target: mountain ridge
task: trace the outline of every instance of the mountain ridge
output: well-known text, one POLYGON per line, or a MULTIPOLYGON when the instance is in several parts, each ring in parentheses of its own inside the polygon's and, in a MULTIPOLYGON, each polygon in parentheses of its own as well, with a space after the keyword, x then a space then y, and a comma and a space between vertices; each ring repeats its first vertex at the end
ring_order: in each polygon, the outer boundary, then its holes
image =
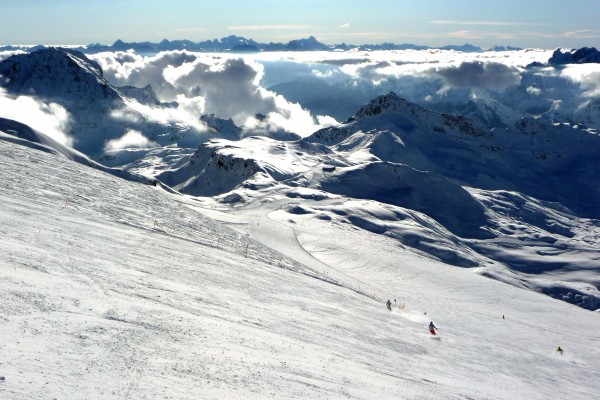
MULTIPOLYGON (((276 42, 261 43, 254 40, 234 35, 230 35, 222 38, 195 42, 187 39, 179 40, 172 40, 164 39, 159 42, 128 42, 118 39, 111 45, 94 43, 83 46, 74 46, 73 48, 79 51, 91 53, 97 53, 107 51, 126 51, 131 49, 143 54, 164 51, 183 50, 205 52, 239 52, 280 51, 330 51, 337 50, 341 51, 356 50, 363 51, 374 50, 421 50, 434 49, 467 52, 498 51, 513 51, 522 49, 512 46, 493 46, 488 49, 484 49, 470 44, 435 46, 419 45, 406 43, 398 44, 387 42, 379 44, 370 44, 356 45, 343 43, 330 45, 319 42, 313 35, 307 38, 293 39, 286 43, 276 42)), ((6 45, 0 47, 0 51, 6 51, 39 49, 46 46, 41 45, 33 46, 24 46, 6 45)))
POLYGON ((71 130, 75 148, 92 157, 98 157, 103 153, 107 142, 123 137, 129 130, 143 132, 148 140, 164 144, 185 140, 186 133, 194 128, 154 120, 148 115, 129 104, 132 100, 141 104, 159 108, 163 107, 150 85, 140 88, 126 86, 122 88, 113 85, 106 80, 99 65, 76 50, 51 47, 30 53, 16 54, 0 62, 0 86, 6 89, 13 96, 25 95, 34 97, 40 100, 54 102, 64 107, 69 114, 71 130))

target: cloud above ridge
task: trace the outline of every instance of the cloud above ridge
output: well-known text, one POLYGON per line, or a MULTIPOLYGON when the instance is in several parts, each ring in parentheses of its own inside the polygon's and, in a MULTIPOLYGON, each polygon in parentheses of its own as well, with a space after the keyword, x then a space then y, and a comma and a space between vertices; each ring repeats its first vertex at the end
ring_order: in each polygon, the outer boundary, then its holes
POLYGON ((561 72, 561 76, 562 76, 578 84, 584 92, 585 96, 594 97, 600 96, 600 65, 595 63, 591 63, 589 64, 574 64, 566 66, 561 72))
POLYGON ((105 151, 126 149, 129 148, 142 148, 150 146, 154 144, 140 132, 136 130, 130 129, 123 136, 119 138, 108 141, 105 146, 105 151))
POLYGON ((255 122, 250 122, 256 114, 268 115, 274 128, 287 130, 303 135, 308 135, 321 127, 319 120, 298 104, 292 103, 261 86, 264 69, 263 64, 239 57, 180 51, 163 52, 151 57, 145 57, 132 53, 123 52, 111 53, 102 53, 92 56, 102 67, 108 80, 119 86, 129 85, 139 87, 143 87, 150 84, 162 102, 178 102, 178 108, 188 113, 189 117, 196 120, 203 114, 214 114, 222 118, 232 118, 236 124, 249 129, 255 126, 255 122))
POLYGON ((436 73, 443 77, 446 83, 451 87, 464 88, 485 88, 498 90, 513 85, 519 84, 521 80, 521 75, 517 69, 500 63, 494 62, 483 63, 478 61, 472 62, 463 62, 457 66, 442 67, 435 70, 436 73))
POLYGON ((31 96, 14 96, 9 94, 2 88, 0 88, 0 117, 20 122, 47 135, 61 144, 72 147, 74 142, 72 137, 69 135, 71 120, 69 113, 60 105, 55 103, 42 101, 31 96))

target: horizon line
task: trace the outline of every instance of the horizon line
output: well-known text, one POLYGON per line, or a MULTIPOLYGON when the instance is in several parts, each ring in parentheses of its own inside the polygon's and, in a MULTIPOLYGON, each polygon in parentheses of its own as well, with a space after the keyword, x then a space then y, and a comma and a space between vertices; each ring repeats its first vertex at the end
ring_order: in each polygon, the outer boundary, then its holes
MULTIPOLYGON (((119 42, 127 44, 141 44, 145 43, 152 44, 159 44, 165 41, 170 42, 186 41, 194 43, 199 43, 234 37, 256 42, 258 45, 279 44, 288 44, 293 41, 304 40, 313 38, 320 43, 333 48, 343 45, 350 47, 376 46, 381 45, 388 44, 400 46, 405 45, 425 47, 432 49, 440 49, 444 47, 455 46, 459 47, 464 46, 472 46, 484 50, 496 47, 503 47, 507 48, 511 47, 521 49, 543 49, 548 50, 560 48, 578 49, 574 47, 567 47, 555 46, 551 48, 541 47, 525 47, 509 44, 496 44, 489 46, 482 46, 473 44, 466 41, 462 44, 450 43, 438 46, 405 41, 399 42, 386 40, 378 42, 359 44, 348 43, 344 41, 332 44, 328 44, 320 41, 316 36, 311 34, 307 36, 280 42, 262 42, 248 37, 232 34, 218 38, 194 40, 185 38, 179 39, 170 39, 166 38, 156 41, 145 40, 143 41, 128 41, 118 38, 111 43, 106 43, 94 42, 82 44, 77 44, 73 43, 69 44, 64 43, 60 44, 52 43, 54 44, 18 44, 10 43, 0 44, 0 47, 17 47, 30 48, 39 46, 48 47, 62 47, 69 48, 78 47, 87 48, 90 46, 97 45, 110 47, 119 42)), ((581 47, 597 47, 591 45, 581 47)))

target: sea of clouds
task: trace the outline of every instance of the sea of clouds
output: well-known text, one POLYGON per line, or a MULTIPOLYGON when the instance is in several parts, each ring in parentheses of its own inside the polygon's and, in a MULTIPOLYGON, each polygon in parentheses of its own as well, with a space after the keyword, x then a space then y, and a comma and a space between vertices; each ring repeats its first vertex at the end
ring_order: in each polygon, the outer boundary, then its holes
MULTIPOLYGON (((302 52, 234 54, 224 53, 196 53, 184 51, 172 51, 151 55, 140 55, 132 51, 99 53, 87 56, 101 65, 106 79, 116 86, 152 87, 161 102, 160 106, 138 102, 128 103, 131 108, 157 121, 190 126, 200 133, 208 129, 200 119, 201 115, 212 114, 231 120, 248 134, 286 131, 306 136, 317 130, 347 119, 372 98, 392 90, 408 100, 438 111, 461 113, 473 102, 493 104, 501 118, 491 119, 487 123, 511 122, 526 113, 539 114, 550 112, 557 118, 568 119, 584 101, 600 96, 600 64, 590 64, 553 67, 546 64, 553 52, 546 50, 528 50, 501 52, 467 53, 437 50, 406 50, 400 51, 302 52)), ((35 95, 14 97, 5 91, 0 91, 0 116, 17 120, 42 131, 65 144, 71 144, 69 133, 69 114, 60 105, 39 99, 35 95)), ((142 132, 126 132, 123 140, 110 142, 111 149, 150 143, 142 132)), ((10 56, 11 52, 0 53, 0 60, 10 56)), ((129 114, 125 111, 113 117, 123 117, 129 114)))
MULTIPOLYGON (((130 52, 102 53, 90 56, 101 65, 105 76, 114 85, 143 87, 150 84, 161 102, 176 104, 176 108, 184 113, 179 115, 180 121, 192 124, 198 123, 200 115, 213 114, 225 119, 231 118, 236 124, 247 130, 263 129, 282 130, 307 135, 322 127, 337 122, 328 116, 313 115, 299 104, 289 101, 260 84, 264 74, 264 68, 262 64, 253 60, 216 54, 194 53, 184 51, 161 52, 153 56, 143 56, 130 52)), ((147 115, 164 112, 155 110, 147 115)))

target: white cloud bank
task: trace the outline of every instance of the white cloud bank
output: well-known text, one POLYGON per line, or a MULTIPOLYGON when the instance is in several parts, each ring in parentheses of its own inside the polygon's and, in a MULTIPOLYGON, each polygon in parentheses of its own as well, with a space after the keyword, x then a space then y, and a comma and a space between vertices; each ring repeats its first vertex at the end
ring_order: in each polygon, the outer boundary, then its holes
POLYGON ((4 89, 0 88, 0 117, 17 121, 27 125, 47 135, 61 144, 72 147, 73 143, 73 138, 69 135, 70 121, 70 115, 63 107, 55 103, 42 101, 30 96, 13 96, 7 93, 4 89))
POLYGON ((204 53, 191 53, 184 51, 161 52, 153 57, 144 57, 130 52, 102 53, 92 56, 101 66, 107 79, 118 86, 128 85, 142 87, 150 84, 162 102, 178 102, 177 112, 187 115, 189 122, 198 121, 201 114, 214 114, 222 118, 231 118, 237 124, 246 129, 253 129, 257 123, 255 114, 267 115, 273 129, 283 129, 305 136, 322 127, 320 121, 331 122, 331 118, 314 117, 298 104, 291 102, 259 85, 264 73, 263 65, 252 60, 204 53))
POLYGON ((452 87, 477 89, 482 88, 497 90, 505 88, 509 86, 519 84, 521 80, 521 75, 517 69, 497 62, 491 62, 485 63, 478 61, 463 62, 456 66, 451 66, 437 69, 436 73, 442 76, 448 85, 452 87))
POLYGON ((154 143, 144 136, 141 132, 131 129, 126 132, 122 137, 108 141, 105 146, 105 151, 120 150, 130 148, 140 148, 149 147, 155 145, 154 143))
POLYGON ((336 121, 328 115, 344 120, 375 96, 392 90, 411 101, 453 112, 453 107, 467 104, 473 97, 499 100, 510 106, 513 97, 533 109, 535 102, 547 104, 568 94, 571 86, 578 85, 592 93, 596 93, 595 74, 568 74, 569 68, 562 75, 557 71, 542 72, 546 78, 525 67, 534 62, 547 62, 553 51, 531 49, 520 51, 470 53, 432 49, 425 50, 322 52, 263 52, 238 55, 219 53, 194 53, 183 51, 164 52, 146 57, 129 52, 103 53, 92 56, 103 68, 107 79, 117 85, 152 86, 160 100, 164 102, 177 102, 178 106, 169 110, 159 109, 142 111, 150 118, 158 118, 164 121, 179 121, 188 125, 199 124, 199 115, 214 114, 225 119, 230 118, 247 132, 265 133, 286 130, 305 136, 336 121), (553 91, 545 90, 547 79, 552 79, 553 91), (298 104, 311 108, 310 112, 298 104), (258 113, 264 117, 254 118, 258 113))
POLYGON ((593 97, 600 96, 600 64, 591 63, 589 64, 574 64, 566 66, 561 72, 561 75, 580 85, 586 96, 593 97))
MULTIPOLYGON (((199 53, 180 51, 163 52, 153 56, 144 56, 130 52, 102 53, 88 56, 100 64, 107 79, 118 87, 128 85, 140 87, 150 84, 162 102, 173 102, 171 108, 131 102, 130 107, 114 115, 123 119, 140 118, 131 108, 153 121, 201 133, 207 132, 208 128, 200 119, 201 114, 214 114, 225 119, 230 118, 245 130, 244 135, 253 132, 266 134, 283 130, 294 132, 304 136, 336 122, 329 114, 343 121, 373 97, 391 90, 413 102, 452 109, 453 104, 465 104, 474 96, 487 96, 512 106, 519 102, 537 111, 542 109, 541 105, 557 102, 566 113, 577 104, 568 98, 582 90, 588 97, 600 95, 600 69, 594 64, 566 67, 562 69, 547 68, 527 69, 527 65, 533 62, 546 62, 553 52, 549 50, 526 50, 514 52, 465 53, 432 49, 428 50, 380 51, 253 53, 243 55, 199 53), (303 108, 300 103, 312 108, 312 113, 303 108), (281 84, 290 84, 285 88, 274 88, 281 84)), ((47 132, 61 142, 68 142, 68 114, 57 105, 37 101, 32 98, 23 97, 19 99, 10 98, 10 102, 21 102, 20 106, 4 106, 0 112, 21 115, 13 118, 47 132), (42 122, 50 113, 52 121, 42 122), (30 107, 36 111, 26 112, 30 107)), ((132 126, 150 137, 153 132, 132 126)))

